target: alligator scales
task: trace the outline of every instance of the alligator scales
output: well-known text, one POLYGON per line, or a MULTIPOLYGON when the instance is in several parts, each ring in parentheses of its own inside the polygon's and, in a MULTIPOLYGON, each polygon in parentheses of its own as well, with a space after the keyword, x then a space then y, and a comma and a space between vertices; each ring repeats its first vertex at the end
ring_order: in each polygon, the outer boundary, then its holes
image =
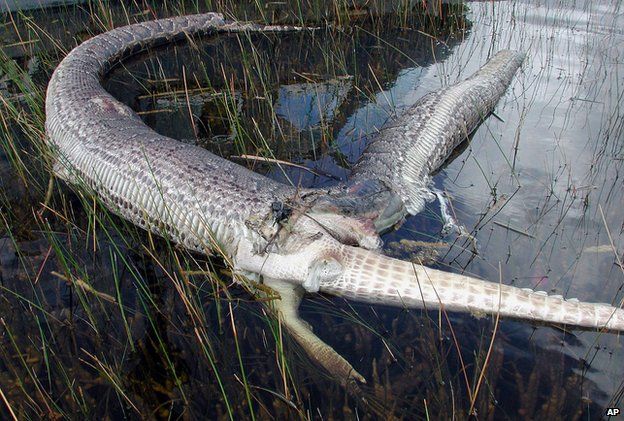
POLYGON ((270 286, 281 295, 273 304, 285 326, 311 356, 343 382, 365 379, 328 345, 321 341, 298 316, 298 306, 305 292, 319 291, 368 303, 493 314, 524 319, 619 331, 624 330, 624 310, 604 304, 586 303, 433 269, 381 255, 379 234, 400 223, 406 215, 418 213, 431 195, 428 189, 430 176, 459 144, 476 129, 501 98, 524 57, 512 51, 500 51, 484 67, 463 82, 423 97, 402 116, 381 129, 356 165, 349 181, 324 191, 311 189, 302 191, 277 182, 217 156, 204 149, 160 135, 144 125, 139 116, 104 90, 100 82, 115 63, 145 48, 197 34, 250 31, 292 31, 300 28, 281 26, 264 26, 225 21, 221 15, 213 13, 164 19, 122 27, 91 38, 70 52, 55 70, 48 87, 46 103, 46 133, 55 157, 54 172, 61 178, 98 196, 108 208, 131 222, 200 253, 218 249, 235 270, 270 286), (273 207, 277 203, 292 210, 278 221, 273 207))

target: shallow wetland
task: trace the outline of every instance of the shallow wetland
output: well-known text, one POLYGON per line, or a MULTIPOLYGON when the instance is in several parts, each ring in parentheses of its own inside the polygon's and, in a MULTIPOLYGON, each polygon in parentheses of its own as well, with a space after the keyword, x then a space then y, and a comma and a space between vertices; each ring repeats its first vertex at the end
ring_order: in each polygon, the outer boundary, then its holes
POLYGON ((230 272, 220 259, 190 254, 119 219, 92 198, 78 194, 59 181, 51 183, 43 130, 45 87, 53 69, 71 48, 93 35, 126 23, 214 10, 230 18, 317 27, 300 33, 217 36, 159 47, 136 55, 114 68, 104 80, 105 87, 159 133, 201 146, 280 181, 308 187, 332 185, 344 179, 376 130, 423 95, 469 76, 498 50, 510 48, 527 52, 527 59, 495 111, 433 180, 451 199, 453 215, 477 240, 444 233, 439 204, 434 202, 399 229, 384 235, 384 253, 452 271, 589 301, 622 305, 624 278, 624 9, 613 1, 492 1, 459 3, 295 0, 240 5, 232 1, 86 1, 78 5, 0 14, 0 409, 19 419, 204 419, 297 419, 467 419, 471 413, 479 419, 601 419, 607 406, 624 408, 624 348, 619 334, 574 330, 474 315, 405 310, 359 304, 326 296, 310 296, 301 307, 305 319, 369 381, 352 395, 311 362, 247 287, 232 284, 230 272))

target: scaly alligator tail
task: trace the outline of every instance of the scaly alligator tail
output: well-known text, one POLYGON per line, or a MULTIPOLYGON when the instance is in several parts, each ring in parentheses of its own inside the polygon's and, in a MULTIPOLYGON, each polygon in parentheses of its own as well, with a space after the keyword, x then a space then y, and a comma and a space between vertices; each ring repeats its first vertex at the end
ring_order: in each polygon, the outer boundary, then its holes
POLYGON ((373 251, 341 244, 326 234, 322 236, 297 253, 258 255, 249 250, 241 252, 242 267, 270 278, 302 285, 309 292, 319 291, 361 302, 390 305, 409 308, 442 309, 480 314, 499 314, 506 317, 592 328, 603 328, 614 331, 624 331, 624 310, 607 304, 581 302, 575 299, 566 300, 559 296, 478 279, 474 277, 437 270, 417 264, 388 257, 373 251))
POLYGON ((432 269, 416 264, 387 257, 374 252, 348 246, 344 246, 336 253, 332 253, 332 258, 338 260, 343 268, 342 276, 333 280, 321 281, 320 290, 327 293, 363 302, 388 305, 434 309, 442 308, 451 311, 496 314, 507 317, 593 328, 605 328, 609 330, 624 331, 624 310, 605 304, 580 302, 575 299, 564 299, 560 296, 550 296, 543 292, 484 281, 468 276, 432 269))

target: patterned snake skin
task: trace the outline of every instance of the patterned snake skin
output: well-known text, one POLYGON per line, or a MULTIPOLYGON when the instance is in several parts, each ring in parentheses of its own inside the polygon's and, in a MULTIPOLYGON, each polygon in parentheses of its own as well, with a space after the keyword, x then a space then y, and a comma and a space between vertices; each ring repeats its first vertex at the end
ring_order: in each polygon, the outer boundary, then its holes
MULTIPOLYGON (((271 180, 201 149, 160 135, 148 128, 132 110, 116 100, 101 87, 101 79, 118 61, 146 47, 165 43, 194 34, 245 31, 283 31, 297 28, 225 22, 218 13, 173 18, 125 26, 92 38, 71 51, 54 72, 48 87, 46 103, 46 132, 56 158, 55 173, 65 180, 97 195, 109 208, 131 222, 193 250, 205 253, 217 247, 237 270, 261 275, 278 287, 293 285, 292 308, 303 291, 320 291, 373 303, 501 314, 521 318, 624 331, 624 311, 604 304, 589 304, 427 268, 384 256, 375 251, 353 246, 354 242, 374 250, 380 243, 370 220, 330 212, 309 217, 321 192, 311 192, 306 200, 296 189, 271 180), (292 213, 286 230, 275 219, 275 204, 289 204, 292 213), (356 242, 340 239, 339 226, 349 233, 365 232, 356 242)), ((421 210, 429 176, 461 141, 478 126, 504 93, 523 57, 507 50, 499 54, 471 78, 462 83, 425 97, 402 117, 382 130, 357 165, 352 179, 381 181, 402 198, 404 209, 413 214, 421 210)), ((338 364, 343 375, 355 376, 345 359, 324 365, 330 370, 338 364)), ((300 334, 313 354, 319 342, 300 334)), ((281 313, 297 319, 296 308, 283 309, 281 313)), ((326 344, 323 353, 332 354, 326 344)))
POLYGON ((425 202, 431 195, 428 189, 430 174, 437 170, 459 144, 466 139, 493 110, 496 104, 505 92, 517 70, 523 62, 524 55, 513 51, 505 50, 499 52, 485 65, 469 78, 455 85, 427 94, 402 115, 383 127, 380 132, 369 145, 355 166, 352 177, 355 180, 365 178, 376 178, 383 181, 402 198, 408 212, 413 215, 417 214, 423 209, 425 202))
POLYGON ((258 244, 264 241, 245 221, 271 215, 271 204, 295 195, 294 189, 276 182, 204 150, 158 134, 146 126, 132 110, 119 102, 103 89, 99 81, 117 61, 149 45, 162 44, 193 34, 242 31, 278 31, 295 29, 287 27, 268 27, 225 22, 219 14, 205 14, 152 21, 119 28, 92 38, 71 51, 54 72, 48 87, 46 103, 46 129, 49 140, 58 153, 55 171, 59 176, 73 184, 87 185, 106 205, 130 221, 196 251, 203 252, 220 245, 227 256, 234 256, 239 242, 243 240, 258 244))

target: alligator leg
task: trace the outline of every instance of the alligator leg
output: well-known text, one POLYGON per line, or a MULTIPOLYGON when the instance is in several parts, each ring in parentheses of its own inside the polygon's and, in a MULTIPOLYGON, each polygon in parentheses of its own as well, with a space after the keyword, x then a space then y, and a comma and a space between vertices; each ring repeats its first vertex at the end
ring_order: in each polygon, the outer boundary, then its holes
POLYGON ((355 384, 354 380, 365 383, 364 377, 360 374, 340 355, 331 347, 314 334, 309 324, 300 318, 298 308, 305 292, 301 286, 275 279, 264 277, 264 283, 280 294, 281 298, 271 301, 272 305, 282 323, 312 359, 316 361, 344 385, 355 384))

